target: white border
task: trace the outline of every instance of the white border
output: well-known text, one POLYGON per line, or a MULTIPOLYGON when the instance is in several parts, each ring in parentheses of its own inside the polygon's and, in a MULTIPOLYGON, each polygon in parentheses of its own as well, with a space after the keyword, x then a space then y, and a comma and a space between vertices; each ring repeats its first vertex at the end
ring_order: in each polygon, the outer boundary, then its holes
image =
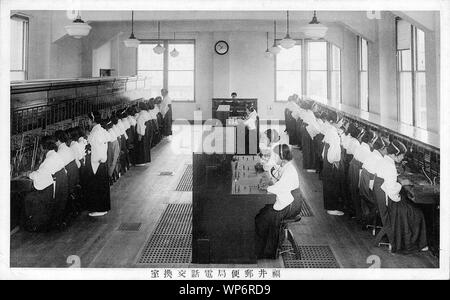
MULTIPOLYGON (((164 0, 132 0, 128 1, 118 0, 65 0, 0 0, 0 38, 0 56, 1 62, 0 79, 1 119, 1 139, 5 144, 0 150, 0 155, 5 158, 0 161, 0 198, 0 279, 150 279, 150 269, 126 269, 108 268, 97 269, 9 268, 9 249, 10 241, 9 218, 9 167, 8 163, 10 138, 9 131, 9 49, 7 41, 9 41, 9 14, 11 9, 38 10, 66 10, 71 9, 94 10, 254 10, 390 10, 439 10, 441 14, 440 34, 441 46, 441 73, 440 96, 441 119, 440 130, 445 138, 441 138, 441 183, 441 195, 450 195, 450 189, 445 183, 450 182, 449 169, 450 163, 449 159, 450 101, 446 98, 450 95, 449 32, 450 4, 449 0, 406 0, 402 1, 382 0, 311 0, 307 1, 285 0, 227 0, 164 0)), ((281 279, 449 279, 449 215, 449 203, 445 197, 441 204, 441 252, 439 269, 336 269, 327 271, 315 269, 281 269, 281 279)))

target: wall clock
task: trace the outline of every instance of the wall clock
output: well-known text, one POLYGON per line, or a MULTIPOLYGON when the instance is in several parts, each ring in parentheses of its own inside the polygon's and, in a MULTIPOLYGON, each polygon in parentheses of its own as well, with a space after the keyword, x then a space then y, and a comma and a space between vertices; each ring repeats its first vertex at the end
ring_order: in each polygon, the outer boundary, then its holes
POLYGON ((228 43, 222 40, 221 40, 217 42, 216 43, 214 47, 216 53, 220 55, 223 55, 227 53, 229 49, 229 47, 228 43))

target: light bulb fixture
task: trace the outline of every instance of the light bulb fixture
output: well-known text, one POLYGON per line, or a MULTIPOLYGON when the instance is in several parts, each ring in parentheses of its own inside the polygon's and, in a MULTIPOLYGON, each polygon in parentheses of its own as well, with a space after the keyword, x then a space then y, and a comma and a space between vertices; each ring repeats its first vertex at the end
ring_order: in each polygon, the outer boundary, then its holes
POLYGON ((269 36, 269 32, 266 32, 266 50, 264 54, 265 57, 268 58, 272 58, 273 56, 273 54, 269 51, 268 42, 269 36))
POLYGON ((281 48, 277 46, 276 41, 276 21, 274 21, 274 41, 272 46, 269 50, 273 55, 277 55, 279 52, 280 54, 281 48))
POLYGON ((296 43, 296 41, 291 38, 289 34, 289 11, 287 11, 287 31, 286 35, 280 42, 280 44, 283 48, 288 49, 293 48, 296 43))
POLYGON ((73 24, 67 25, 65 27, 66 32, 71 36, 75 38, 80 39, 80 38, 88 35, 91 29, 91 26, 87 24, 81 19, 79 11, 78 12, 77 16, 75 20, 73 20, 73 24))
POLYGON ((165 49, 160 43, 160 23, 158 20, 158 42, 157 47, 156 45, 153 49, 154 53, 158 54, 158 55, 162 54, 165 50, 165 49))
POLYGON ((131 27, 132 25, 131 33, 130 37, 128 39, 124 40, 124 43, 126 47, 135 48, 137 48, 140 43, 140 42, 134 35, 134 11, 132 11, 132 20, 131 27))
POLYGON ((316 11, 314 11, 314 15, 312 21, 301 29, 304 34, 306 38, 314 39, 320 39, 324 37, 325 36, 328 29, 325 25, 321 24, 317 19, 316 15, 316 11))
MULTIPOLYGON (((175 57, 174 58, 178 56, 179 55, 179 51, 177 51, 175 47, 174 48, 170 53, 171 57, 175 57)), ((175 31, 174 34, 174 40, 176 39, 175 36, 175 31)))

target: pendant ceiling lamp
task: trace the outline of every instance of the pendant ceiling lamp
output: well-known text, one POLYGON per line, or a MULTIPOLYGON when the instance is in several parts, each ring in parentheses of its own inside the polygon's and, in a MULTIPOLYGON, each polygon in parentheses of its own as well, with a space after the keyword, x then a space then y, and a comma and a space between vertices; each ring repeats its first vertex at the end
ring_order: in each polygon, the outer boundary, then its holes
POLYGON ((288 49, 292 48, 296 43, 296 41, 291 38, 289 34, 289 11, 287 11, 287 31, 286 35, 280 42, 280 44, 283 48, 288 49))
MULTIPOLYGON (((170 56, 175 58, 176 57, 179 55, 179 50, 178 52, 174 46, 174 49, 170 52, 170 56)), ((174 40, 176 39, 175 36, 175 31, 174 34, 174 40)))
POLYGON ((153 49, 154 53, 158 54, 158 55, 163 53, 165 50, 165 49, 160 43, 160 23, 158 20, 158 42, 157 47, 156 45, 153 49))
POLYGON ((276 21, 274 21, 274 41, 272 46, 269 50, 273 55, 277 55, 279 52, 280 54, 281 48, 278 47, 276 43, 276 21))
POLYGON ((273 56, 273 54, 269 51, 268 42, 269 38, 268 35, 269 37, 269 32, 266 32, 266 50, 264 54, 266 58, 272 58, 273 56))
POLYGON ((78 39, 88 35, 91 29, 91 26, 87 24, 81 19, 79 11, 76 18, 73 22, 72 24, 68 25, 65 26, 65 29, 68 34, 73 37, 78 39))
POLYGON ((317 19, 316 15, 316 11, 314 11, 314 15, 312 21, 308 24, 306 26, 302 27, 302 31, 306 37, 306 38, 315 39, 320 39, 324 37, 325 36, 328 29, 325 25, 321 24, 317 19))
POLYGON ((134 35, 134 31, 133 33, 134 27, 134 11, 132 11, 131 35, 130 36, 128 39, 124 40, 124 43, 126 47, 135 48, 137 48, 140 43, 140 42, 134 35))

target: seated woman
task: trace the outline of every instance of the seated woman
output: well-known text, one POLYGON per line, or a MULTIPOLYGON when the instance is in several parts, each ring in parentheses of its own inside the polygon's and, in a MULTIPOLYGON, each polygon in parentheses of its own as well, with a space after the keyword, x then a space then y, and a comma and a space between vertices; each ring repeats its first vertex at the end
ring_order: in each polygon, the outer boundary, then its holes
POLYGON ((375 163, 383 157, 379 151, 375 150, 375 152, 371 150, 373 147, 373 143, 379 138, 373 130, 367 130, 361 139, 361 145, 357 154, 358 160, 362 163, 359 177, 359 181, 358 188, 360 197, 362 213, 362 218, 363 222, 372 222, 374 216, 373 203, 374 203, 372 190, 372 186, 375 175, 374 166, 372 162, 375 160, 375 163))
POLYGON ((310 172, 315 172, 316 162, 316 158, 314 150, 313 140, 316 135, 320 133, 320 129, 313 111, 312 110, 312 104, 306 101, 302 103, 301 108, 304 110, 302 118, 303 122, 300 129, 301 133, 300 135, 302 148, 303 168, 310 172))
POLYGON ((149 116, 152 126, 153 132, 152 143, 152 147, 156 145, 160 142, 162 138, 162 134, 159 130, 158 121, 158 116, 159 110, 155 104, 154 102, 154 98, 150 98, 148 104, 148 110, 149 116))
POLYGON ((355 138, 359 134, 358 129, 355 124, 351 123, 347 123, 343 128, 343 133, 341 136, 341 146, 342 150, 341 155, 341 160, 342 168, 341 173, 343 177, 342 184, 342 188, 344 195, 344 200, 345 212, 352 218, 356 217, 354 206, 352 199, 351 183, 350 176, 350 165, 354 155, 354 149, 360 145, 359 141, 355 138))
POLYGON ((130 164, 136 164, 136 144, 137 140, 136 127, 136 119, 138 115, 136 108, 134 106, 127 108, 127 120, 130 125, 130 126, 126 131, 128 138, 127 142, 127 146, 129 153, 130 160, 130 164))
POLYGON ((32 231, 48 230, 52 224, 56 222, 54 213, 56 201, 61 199, 55 199, 56 186, 54 178, 55 174, 63 170, 65 165, 63 159, 60 154, 57 153, 56 139, 52 136, 44 136, 40 141, 41 151, 45 158, 36 171, 31 172, 28 176, 33 181, 33 185, 36 191, 31 192, 26 195, 24 201, 24 224, 26 229, 32 231))
POLYGON ((274 129, 267 129, 264 133, 260 140, 260 151, 261 161, 264 170, 270 172, 273 167, 277 165, 277 156, 274 151, 276 151, 276 147, 283 143, 280 142, 280 138, 277 131, 274 129))
POLYGON ((128 136, 127 132, 130 128, 130 124, 127 118, 128 116, 126 110, 121 112, 120 111, 117 115, 118 121, 118 127, 120 130, 122 134, 121 135, 121 142, 120 144, 121 148, 120 161, 121 169, 120 171, 123 175, 130 167, 130 160, 128 148, 128 141, 130 137, 128 136))
POLYGON ((427 241, 425 219, 422 211, 418 208, 409 200, 400 193, 402 186, 397 180, 398 175, 395 163, 401 163, 407 150, 404 144, 395 139, 387 148, 387 153, 378 164, 376 170, 377 177, 380 178, 374 184, 374 190, 377 203, 380 208, 380 213, 384 229, 385 230, 392 248, 391 252, 398 252, 409 253, 421 250, 424 251, 428 250, 427 241))
POLYGON ((60 206, 60 210, 62 214, 60 217, 63 218, 67 217, 72 211, 73 206, 74 208, 74 200, 76 191, 76 187, 79 183, 79 168, 78 170, 79 161, 77 164, 77 159, 74 153, 68 146, 69 138, 66 132, 61 130, 56 130, 55 134, 57 150, 64 162, 65 168, 67 172, 68 198, 64 201, 59 202, 60 206))
POLYGON ((99 112, 92 112, 89 116, 90 125, 93 127, 88 137, 88 142, 90 145, 90 154, 86 158, 86 165, 87 167, 86 174, 85 197, 88 211, 90 211, 89 216, 96 217, 105 215, 111 209, 110 200, 110 186, 108 178, 107 157, 108 142, 109 134, 101 125, 101 116, 99 112))
POLYGON ((341 180, 339 168, 341 157, 341 143, 337 128, 339 128, 340 124, 337 120, 337 114, 333 112, 328 113, 326 123, 325 121, 324 147, 322 155, 323 159, 323 167, 321 175, 323 183, 323 195, 324 207, 328 214, 338 216, 344 215, 343 208, 343 198, 341 192, 340 180, 341 180))
POLYGON ((120 146, 119 141, 117 135, 117 130, 114 130, 112 121, 104 120, 102 126, 107 132, 107 159, 106 163, 108 168, 108 175, 110 186, 118 179, 119 175, 117 169, 117 165, 120 153, 120 146))
POLYGON ((266 189, 270 193, 276 194, 276 202, 272 205, 266 205, 258 214, 255 219, 256 241, 256 254, 258 258, 275 258, 279 239, 279 235, 280 225, 283 219, 291 217, 293 213, 290 209, 294 199, 292 192, 299 188, 299 181, 297 169, 292 159, 292 154, 289 145, 285 144, 277 145, 275 152, 278 157, 277 162, 280 166, 280 176, 278 181, 266 189))
POLYGON ((168 136, 172 135, 172 101, 169 95, 168 96, 169 92, 168 90, 163 88, 161 91, 162 100, 161 105, 160 107, 163 118, 163 134, 164 136, 168 136))
POLYGON ((137 135, 135 151, 136 151, 136 159, 135 164, 138 166, 142 166, 150 162, 148 154, 150 150, 149 147, 151 146, 147 144, 146 133, 146 124, 149 118, 147 110, 147 104, 143 102, 139 102, 139 107, 140 111, 136 120, 136 131, 137 135))
POLYGON ((297 129, 297 120, 300 116, 300 109, 296 102, 296 96, 292 95, 288 97, 288 101, 287 105, 285 109, 285 117, 286 129, 287 133, 289 136, 289 145, 294 146, 300 145, 299 144, 297 129))
POLYGON ((259 131, 258 124, 258 115, 255 108, 251 105, 246 107, 246 115, 244 119, 245 131, 245 154, 254 154, 259 153, 259 144, 258 129, 259 131))
POLYGON ((361 158, 366 152, 370 152, 370 147, 366 142, 362 142, 362 137, 366 141, 370 139, 364 128, 359 127, 355 127, 355 130, 350 133, 352 137, 348 143, 350 150, 353 154, 353 159, 350 161, 348 174, 349 178, 349 182, 350 194, 355 214, 356 221, 360 224, 363 220, 363 215, 361 203, 361 199, 359 189, 360 174, 362 169, 362 164, 361 158))

